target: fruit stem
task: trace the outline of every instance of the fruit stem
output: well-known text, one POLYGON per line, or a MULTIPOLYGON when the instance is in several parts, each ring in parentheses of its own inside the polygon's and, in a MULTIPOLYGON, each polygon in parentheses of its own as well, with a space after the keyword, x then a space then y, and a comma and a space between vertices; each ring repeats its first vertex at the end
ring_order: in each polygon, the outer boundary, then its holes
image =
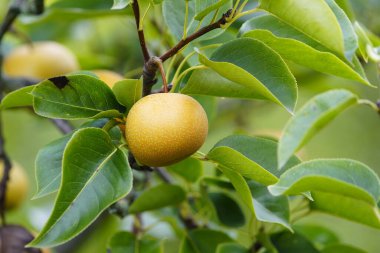
POLYGON ((162 60, 158 57, 154 57, 154 61, 156 65, 157 65, 161 75, 163 83, 164 91, 164 93, 168 93, 168 85, 165 72, 163 65, 163 64, 162 60))
POLYGON ((103 129, 103 130, 108 132, 109 131, 114 127, 120 123, 117 120, 113 119, 112 119, 110 120, 104 125, 102 129, 103 129))

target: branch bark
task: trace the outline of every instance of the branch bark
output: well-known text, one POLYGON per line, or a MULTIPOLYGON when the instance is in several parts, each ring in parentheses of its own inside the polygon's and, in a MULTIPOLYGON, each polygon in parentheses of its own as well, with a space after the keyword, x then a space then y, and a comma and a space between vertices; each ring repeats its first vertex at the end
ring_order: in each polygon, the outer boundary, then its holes
MULTIPOLYGON (((158 59, 162 63, 164 62, 176 54, 183 48, 191 42, 211 31, 220 28, 227 23, 228 18, 232 15, 232 10, 227 11, 219 20, 209 25, 204 27, 196 32, 190 35, 186 38, 177 43, 175 46, 159 57, 151 57, 146 61, 145 55, 144 57, 145 61, 143 75, 143 96, 147 96, 147 95, 151 94, 153 85, 157 82, 156 75, 159 65, 157 63, 158 59)), ((140 45, 145 45, 141 48, 146 48, 144 36, 140 40, 140 45)))
POLYGON ((140 29, 140 12, 138 0, 133 0, 132 7, 134 14, 136 24, 137 28, 140 45, 140 47, 141 47, 144 59, 144 63, 148 62, 150 58, 150 55, 146 45, 145 37, 143 29, 140 29))
POLYGON ((227 12, 217 21, 216 22, 204 27, 186 38, 182 40, 176 45, 161 56, 160 57, 161 61, 164 62, 176 54, 184 47, 191 42, 207 33, 216 29, 220 28, 227 23, 227 19, 231 16, 232 10, 230 10, 227 12))

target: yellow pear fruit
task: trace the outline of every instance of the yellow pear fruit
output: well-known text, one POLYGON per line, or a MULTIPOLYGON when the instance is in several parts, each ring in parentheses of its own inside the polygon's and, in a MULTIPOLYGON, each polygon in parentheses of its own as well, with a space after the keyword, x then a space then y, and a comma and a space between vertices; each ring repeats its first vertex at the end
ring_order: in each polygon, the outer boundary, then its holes
POLYGON ((181 94, 171 93, 160 93, 147 96, 139 100, 131 109, 126 120, 126 139, 130 150, 137 160, 142 164, 153 167, 167 166, 173 164, 182 160, 196 152, 203 144, 207 136, 208 130, 208 123, 207 116, 202 106, 196 100, 189 96, 181 94))
POLYGON ((111 89, 115 83, 124 79, 124 77, 117 73, 109 70, 104 70, 100 69, 98 70, 92 70, 92 72, 96 74, 100 80, 101 80, 107 84, 111 89))
POLYGON ((46 41, 42 42, 36 42, 31 45, 27 44, 16 48, 7 56, 5 57, 3 69, 5 74, 10 77, 19 77, 30 78, 40 80, 46 79, 67 74, 71 72, 80 70, 79 65, 75 56, 69 49, 58 43, 50 41, 46 41))
MULTIPOLYGON (((6 200, 6 209, 12 209, 16 208, 21 205, 22 202, 25 198, 27 194, 28 188, 28 178, 24 170, 21 166, 16 163, 12 162, 12 168, 10 172, 10 177, 7 185, 6 200)), ((4 169, 4 163, 0 161, 0 179, 4 178, 3 177, 4 169)))

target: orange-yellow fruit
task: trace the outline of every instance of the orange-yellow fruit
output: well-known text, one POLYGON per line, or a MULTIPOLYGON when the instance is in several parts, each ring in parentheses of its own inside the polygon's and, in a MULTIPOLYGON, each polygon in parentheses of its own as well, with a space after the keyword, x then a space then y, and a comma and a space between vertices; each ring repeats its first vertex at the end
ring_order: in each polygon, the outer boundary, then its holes
POLYGON ((139 100, 131 109, 127 117, 126 124, 126 139, 130 149, 134 156, 141 163, 153 167, 166 166, 181 161, 195 152, 202 146, 207 136, 208 130, 208 122, 206 113, 200 104, 194 99, 186 95, 171 93, 161 93, 147 96, 139 100))
POLYGON ((75 56, 69 49, 58 43, 49 41, 37 42, 32 45, 22 45, 11 52, 4 60, 3 70, 6 75, 12 77, 18 77, 31 78, 41 80, 53 77, 67 74, 71 72, 79 70, 79 65, 75 56))
POLYGON ((115 72, 107 70, 92 70, 92 72, 96 74, 100 80, 101 80, 107 84, 111 89, 115 83, 124 79, 121 75, 115 72))
MULTIPOLYGON (((7 185, 6 202, 6 209, 13 209, 18 207, 26 197, 28 188, 28 178, 25 172, 21 166, 15 163, 12 163, 12 168, 10 173, 10 177, 7 185)), ((0 180, 3 176, 4 168, 4 166, 3 162, 0 162, 0 180)))

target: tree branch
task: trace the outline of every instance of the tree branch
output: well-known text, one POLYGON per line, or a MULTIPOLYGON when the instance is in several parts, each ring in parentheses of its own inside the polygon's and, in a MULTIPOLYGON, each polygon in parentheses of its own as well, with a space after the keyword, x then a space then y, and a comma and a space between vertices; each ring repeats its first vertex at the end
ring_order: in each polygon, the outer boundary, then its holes
POLYGON ((5 204, 6 198, 7 182, 8 182, 12 165, 8 156, 5 150, 5 143, 3 133, 3 122, 1 116, 3 115, 0 115, 0 159, 3 163, 4 167, 0 184, 0 215, 2 223, 2 225, 6 225, 5 214, 5 204))
POLYGON ((230 10, 227 12, 217 21, 216 22, 204 27, 186 38, 182 40, 176 45, 161 56, 160 57, 161 61, 164 62, 176 54, 185 46, 194 40, 213 30, 220 28, 227 23, 227 19, 231 16, 232 12, 232 10, 230 10))
POLYGON ((59 129, 62 134, 67 134, 73 131, 74 129, 74 128, 68 121, 61 119, 50 119, 51 122, 59 129))
POLYGON ((146 45, 145 37, 143 29, 140 29, 140 11, 139 7, 138 0, 133 0, 132 4, 132 8, 134 13, 135 20, 137 28, 139 40, 142 51, 144 57, 144 61, 145 63, 149 61, 150 57, 150 55, 146 45))

